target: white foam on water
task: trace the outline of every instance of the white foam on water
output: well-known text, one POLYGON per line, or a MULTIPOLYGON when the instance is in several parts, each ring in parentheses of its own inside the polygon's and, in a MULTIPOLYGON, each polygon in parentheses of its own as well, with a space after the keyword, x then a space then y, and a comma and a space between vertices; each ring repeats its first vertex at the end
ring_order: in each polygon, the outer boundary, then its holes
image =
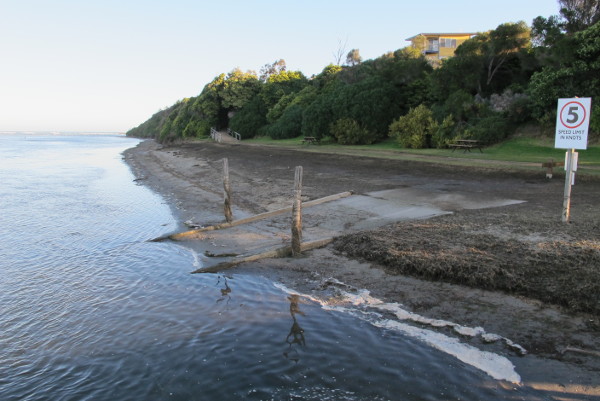
POLYGON ((190 248, 189 250, 193 258, 193 263, 192 263, 194 267, 198 268, 202 267, 202 264, 200 260, 199 254, 194 250, 190 248))
MULTIPOLYGON (((287 293, 301 296, 320 304, 324 309, 349 313, 366 320, 375 326, 403 333, 403 334, 421 341, 438 350, 453 356, 461 361, 482 371, 497 380, 503 380, 517 384, 521 382, 521 377, 515 370, 514 365, 506 357, 490 352, 481 350, 470 345, 462 343, 459 339, 434 331, 402 322, 407 321, 438 328, 449 327, 462 336, 467 336, 471 337, 480 336, 487 342, 503 341, 510 347, 523 354, 527 353, 524 348, 508 339, 496 334, 488 333, 481 327, 470 328, 449 321, 429 318, 407 311, 399 303, 386 303, 379 299, 371 296, 368 290, 361 290, 356 293, 351 293, 344 291, 339 292, 340 296, 324 300, 308 294, 303 294, 276 283, 276 287, 287 293), (378 311, 383 311, 394 314, 398 320, 383 318, 379 313, 357 309, 360 308, 368 308, 378 311)), ((334 279, 329 279, 328 282, 344 287, 350 287, 334 279)))

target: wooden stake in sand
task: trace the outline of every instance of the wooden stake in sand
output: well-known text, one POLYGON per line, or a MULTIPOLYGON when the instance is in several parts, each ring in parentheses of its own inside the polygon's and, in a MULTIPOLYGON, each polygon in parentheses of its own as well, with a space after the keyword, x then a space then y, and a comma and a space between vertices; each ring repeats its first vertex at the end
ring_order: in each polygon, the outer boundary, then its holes
POLYGON ((232 203, 231 198, 231 192, 229 176, 229 172, 228 159, 224 157, 223 162, 223 176, 224 198, 224 215, 227 223, 231 223, 233 221, 233 217, 231 207, 232 203))
MULTIPOLYGON (((224 223, 178 233, 175 233, 155 238, 148 241, 156 242, 168 239, 175 240, 182 240, 200 233, 215 230, 219 230, 250 223, 264 219, 291 212, 294 208, 292 207, 285 208, 263 213, 246 218, 233 221, 230 223, 224 223)), ((302 203, 303 208, 311 207, 344 198, 353 195, 353 191, 348 191, 341 193, 302 203)))
POLYGON ((294 193, 294 198, 292 214, 293 219, 292 226, 292 256, 300 256, 302 249, 301 245, 302 243, 302 202, 301 198, 302 186, 302 178, 303 170, 302 166, 297 166, 295 170, 294 193))
MULTIPOLYGON (((292 251, 291 246, 286 246, 266 251, 259 254, 252 255, 236 258, 230 261, 220 263, 214 266, 198 269, 190 273, 215 273, 232 268, 239 265, 239 264, 253 262, 264 259, 271 258, 286 258, 292 255, 292 251)), ((324 239, 307 242, 301 245, 302 251, 307 251, 324 247, 334 241, 333 237, 324 239)))

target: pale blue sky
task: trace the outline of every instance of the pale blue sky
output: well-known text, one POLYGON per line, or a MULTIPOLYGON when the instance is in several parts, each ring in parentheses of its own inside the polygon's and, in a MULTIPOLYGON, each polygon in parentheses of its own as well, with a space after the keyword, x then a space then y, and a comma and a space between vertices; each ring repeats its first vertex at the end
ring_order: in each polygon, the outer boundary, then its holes
POLYGON ((105 0, 0 0, 0 131, 125 131, 143 122, 160 109, 171 105, 179 99, 195 96, 217 75, 235 68, 258 71, 264 64, 283 58, 290 70, 299 70, 309 77, 333 61, 340 42, 346 42, 346 51, 357 47, 365 60, 407 46, 405 39, 421 32, 477 32, 496 28, 501 23, 523 20, 530 25, 534 17, 558 14, 557 0, 452 1, 330 0, 279 1, 105 0))

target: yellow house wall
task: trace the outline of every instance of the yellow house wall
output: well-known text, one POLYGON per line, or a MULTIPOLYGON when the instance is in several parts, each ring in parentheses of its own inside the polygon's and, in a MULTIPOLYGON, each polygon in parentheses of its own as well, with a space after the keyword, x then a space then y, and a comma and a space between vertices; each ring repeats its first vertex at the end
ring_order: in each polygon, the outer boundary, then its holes
MULTIPOLYGON (((439 50, 439 58, 443 58, 455 56, 454 55, 456 48, 441 47, 440 45, 439 50)), ((456 39, 456 47, 460 46, 462 43, 470 38, 470 36, 461 35, 461 36, 448 35, 446 36, 441 36, 440 38, 456 39)))

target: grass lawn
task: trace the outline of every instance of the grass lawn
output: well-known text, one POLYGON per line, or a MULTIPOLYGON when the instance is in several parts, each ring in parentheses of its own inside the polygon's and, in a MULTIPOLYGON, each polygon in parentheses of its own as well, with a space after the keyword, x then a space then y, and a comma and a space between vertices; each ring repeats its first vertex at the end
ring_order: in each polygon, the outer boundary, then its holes
MULTIPOLYGON (((516 162, 514 168, 535 168, 538 163, 541 170, 541 163, 547 161, 552 158, 556 161, 563 161, 565 156, 565 149, 554 149, 554 138, 515 137, 496 145, 483 148, 483 154, 476 149, 469 152, 447 149, 410 149, 402 148, 398 143, 391 139, 372 145, 357 145, 353 146, 334 144, 307 145, 302 143, 302 137, 280 140, 276 140, 266 137, 262 137, 243 141, 252 144, 258 144, 266 146, 277 146, 289 148, 296 148, 315 152, 358 155, 396 159, 426 159, 431 162, 465 165, 475 164, 480 165, 479 161, 491 161, 491 165, 496 161, 502 163, 503 168, 506 168, 506 162, 516 162)), ((579 166, 583 173, 596 175, 600 175, 600 146, 594 145, 585 150, 579 150, 579 166)))

